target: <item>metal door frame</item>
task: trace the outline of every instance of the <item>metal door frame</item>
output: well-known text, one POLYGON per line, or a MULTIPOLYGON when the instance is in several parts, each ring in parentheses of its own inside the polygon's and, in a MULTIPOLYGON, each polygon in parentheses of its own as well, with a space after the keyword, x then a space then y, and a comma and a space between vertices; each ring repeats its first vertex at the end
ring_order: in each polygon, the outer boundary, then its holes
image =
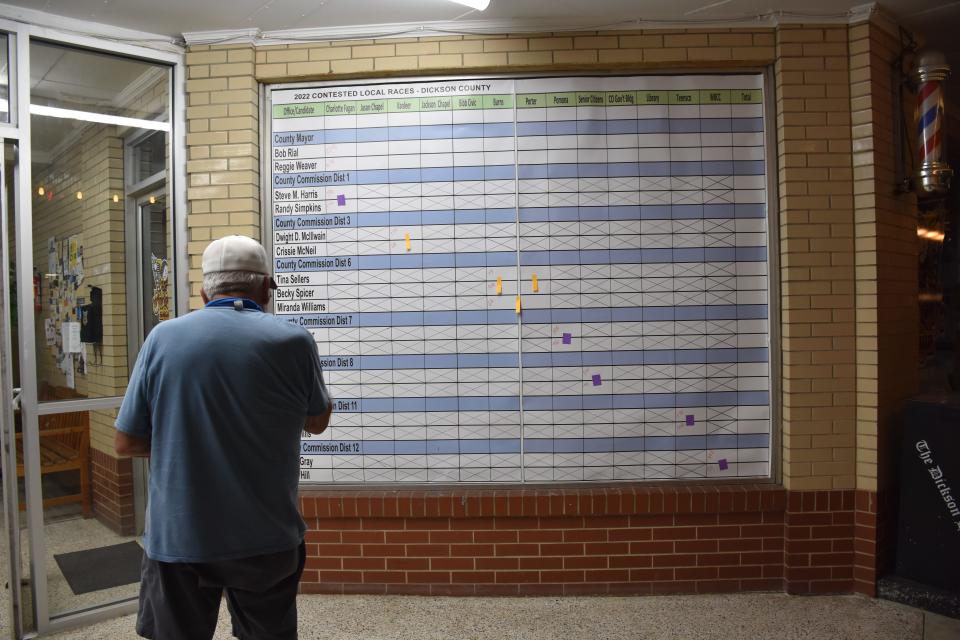
MULTIPOLYGON (((15 438, 15 411, 19 398, 19 389, 13 387, 12 344, 12 329, 10 319, 11 302, 9 268, 10 263, 9 236, 10 215, 7 197, 5 148, 0 148, 0 259, 5 273, 0 281, 0 370, 0 446, 3 457, 2 467, 5 471, 2 480, 3 507, 5 512, 7 544, 9 559, 9 574, 4 576, 9 586, 11 631, 17 639, 23 635, 22 569, 20 543, 19 487, 15 438)), ((0 143, 4 147, 9 139, 0 137, 0 143)))
MULTIPOLYGON (((40 408, 37 397, 33 292, 33 249, 30 126, 30 39, 134 58, 169 67, 170 137, 171 170, 168 176, 168 191, 174 211, 173 243, 175 288, 175 307, 177 315, 187 312, 189 296, 186 215, 185 63, 183 50, 161 50, 89 35, 0 18, 0 31, 8 33, 10 80, 9 103, 10 123, 0 123, 0 139, 20 141, 13 187, 17 301, 20 375, 21 385, 19 399, 22 422, 29 549, 31 598, 35 631, 24 634, 19 616, 14 619, 16 638, 29 639, 137 611, 136 598, 84 609, 51 614, 47 578, 46 545, 39 460, 38 415, 64 411, 89 410, 119 406, 120 397, 46 403, 40 408)), ((19 512, 17 494, 11 494, 9 475, 16 484, 16 449, 8 443, 2 443, 5 463, 13 462, 14 473, 4 474, 3 493, 11 525, 7 533, 11 537, 11 574, 19 573, 19 512), (15 506, 11 513, 9 507, 11 500, 15 506)), ((12 419, 14 399, 9 358, 2 358, 0 374, 0 419, 12 419)), ((6 315, 0 321, 0 345, 6 353, 12 353, 10 319, 6 315)), ((3 312, 9 309, 9 288, 5 282, 0 295, 3 312)), ((19 591, 10 589, 17 608, 23 604, 19 591)), ((10 213, 0 206, 0 217, 8 218, 10 213)), ((5 243, 0 254, 7 258, 8 247, 5 243)), ((2 238, 7 239, 7 229, 4 225, 2 238)))

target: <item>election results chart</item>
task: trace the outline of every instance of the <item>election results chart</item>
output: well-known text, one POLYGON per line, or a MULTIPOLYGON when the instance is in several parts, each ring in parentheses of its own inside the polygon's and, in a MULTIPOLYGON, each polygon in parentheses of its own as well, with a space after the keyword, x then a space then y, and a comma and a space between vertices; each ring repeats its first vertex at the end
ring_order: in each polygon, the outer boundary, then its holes
POLYGON ((305 435, 301 443, 301 481, 331 483, 505 483, 769 477, 771 458, 768 231, 762 75, 748 74, 609 77, 473 78, 270 89, 271 252, 277 284, 273 312, 313 334, 335 406, 330 427, 320 436, 305 435))

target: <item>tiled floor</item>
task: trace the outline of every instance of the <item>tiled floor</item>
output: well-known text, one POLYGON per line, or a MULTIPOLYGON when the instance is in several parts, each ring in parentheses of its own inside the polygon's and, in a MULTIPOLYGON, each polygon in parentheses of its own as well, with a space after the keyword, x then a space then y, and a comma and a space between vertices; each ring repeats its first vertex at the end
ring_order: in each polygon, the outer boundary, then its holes
MULTIPOLYGON (((659 639, 752 640, 766 639, 787 640, 955 640, 960 637, 960 623, 889 602, 857 596, 793 597, 780 594, 701 596, 536 598, 437 598, 393 596, 302 596, 299 602, 301 640, 580 640, 636 640, 659 639)), ((101 639, 105 640, 134 638, 132 615, 84 629, 51 636, 60 640, 101 639)), ((223 606, 216 640, 230 639, 228 620, 223 606)))
MULTIPOLYGON (((55 555, 74 551, 97 548, 126 542, 135 538, 118 536, 93 518, 84 519, 72 506, 49 511, 45 530, 47 585, 51 615, 108 603, 118 599, 136 596, 138 592, 138 585, 130 584, 84 594, 74 594, 55 560, 55 555)), ((10 593, 8 588, 4 588, 0 603, 0 640, 7 640, 9 608, 10 593)), ((9 581, 7 539, 5 534, 0 537, 0 575, 4 586, 9 581)), ((29 548, 27 530, 21 529, 22 576, 29 577, 29 548)), ((24 587, 24 607, 29 610, 29 587, 24 587)), ((6 524, 0 507, 0 521, 5 529, 6 524)), ((26 521, 21 514, 21 526, 26 521)))

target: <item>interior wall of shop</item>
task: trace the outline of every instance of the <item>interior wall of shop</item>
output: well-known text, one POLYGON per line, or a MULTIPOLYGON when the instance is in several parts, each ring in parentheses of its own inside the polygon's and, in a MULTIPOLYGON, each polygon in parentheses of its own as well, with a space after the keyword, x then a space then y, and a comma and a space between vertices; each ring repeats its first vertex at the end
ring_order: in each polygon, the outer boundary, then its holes
MULTIPOLYGON (((41 399, 87 398, 123 395, 128 377, 125 252, 124 241, 124 199, 114 204, 112 194, 123 194, 123 142, 114 126, 92 125, 84 128, 52 151, 50 165, 34 165, 32 195, 34 258, 37 269, 46 273, 48 261, 48 238, 64 241, 75 235, 83 249, 84 279, 76 294, 90 302, 88 285, 101 288, 103 293, 103 337, 100 362, 94 365, 94 348, 88 344, 88 373, 75 375, 75 389, 68 389, 65 375, 57 368, 56 347, 47 346, 44 336, 44 319, 63 317, 63 311, 50 306, 52 280, 43 277, 41 310, 35 315, 37 373, 41 399), (39 185, 44 187, 45 195, 38 195, 39 185), (75 197, 78 192, 84 193, 82 200, 75 197)), ((117 532, 132 533, 132 468, 130 459, 118 460, 113 453, 113 411, 91 411, 89 424, 91 489, 95 516, 117 532)))
MULTIPOLYGON (((38 385, 58 388, 62 394, 79 398, 99 398, 124 395, 129 376, 128 345, 132 337, 128 335, 127 278, 126 216, 124 147, 125 139, 133 130, 112 125, 91 124, 77 130, 51 151, 49 164, 34 163, 32 178, 33 262, 41 274, 47 270, 48 239, 66 240, 75 235, 83 249, 84 279, 76 295, 90 301, 88 285, 100 287, 103 293, 103 338, 100 361, 94 365, 93 347, 88 345, 88 373, 75 375, 75 389, 68 389, 65 375, 57 368, 55 347, 47 347, 44 335, 44 319, 62 317, 50 304, 50 279, 43 278, 41 309, 35 314, 36 356, 38 385), (44 186, 44 196, 37 194, 40 186, 44 186)), ((90 411, 90 467, 94 516, 120 535, 133 535, 135 527, 132 464, 130 458, 117 458, 114 448, 115 419, 117 410, 90 411)), ((122 106, 135 115, 165 113, 169 94, 166 73, 152 73, 153 80, 122 106)), ((41 400, 62 399, 66 397, 44 398, 41 392, 41 400)))
POLYGON ((873 595, 877 568, 878 516, 888 488, 884 457, 895 446, 884 437, 899 401, 916 388, 916 229, 914 199, 893 194, 893 110, 889 62, 897 53, 896 27, 880 15, 863 24, 784 25, 774 28, 675 30, 439 37, 307 43, 256 47, 246 44, 190 47, 187 54, 188 203, 191 309, 200 307, 200 255, 210 240, 234 232, 260 237, 260 83, 462 73, 606 71, 773 68, 777 151, 767 169, 777 177, 778 228, 781 294, 781 476, 775 484, 721 485, 617 485, 611 488, 585 487, 354 491, 340 488, 304 489, 301 500, 308 523, 308 562, 301 589, 308 592, 473 594, 709 592, 775 588, 799 593, 859 591, 873 595))

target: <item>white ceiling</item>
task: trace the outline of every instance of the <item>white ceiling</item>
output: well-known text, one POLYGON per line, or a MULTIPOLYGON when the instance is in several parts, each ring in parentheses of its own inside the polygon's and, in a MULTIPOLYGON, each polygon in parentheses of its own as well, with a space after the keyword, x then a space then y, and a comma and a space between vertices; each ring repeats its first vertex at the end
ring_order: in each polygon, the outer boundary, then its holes
MULTIPOLYGON (((443 0, 5 0, 6 4, 142 31, 173 36, 188 32, 229 29, 258 28, 262 31, 372 24, 459 20, 469 24, 471 20, 524 21, 540 19, 549 24, 570 23, 587 27, 608 25, 626 21, 646 20, 715 21, 736 18, 743 19, 779 11, 799 14, 837 16, 856 6, 864 4, 863 0, 632 0, 493 0, 486 11, 478 12, 443 0)), ((960 3, 955 0, 886 0, 880 3, 892 13, 913 24, 927 27, 956 26, 960 23, 960 3)))
MULTIPOLYGON (((864 0, 492 0, 487 11, 477 12, 445 0, 1 0, 7 5, 149 33, 177 37, 184 33, 238 29, 256 29, 267 31, 307 28, 332 28, 376 24, 457 21, 466 29, 480 21, 513 22, 526 31, 533 25, 599 28, 640 21, 650 26, 658 21, 683 21, 693 26, 722 24, 727 20, 747 21, 776 12, 797 15, 839 17, 853 8, 864 4, 864 0)), ((882 0, 879 4, 909 27, 922 32, 931 45, 945 52, 955 65, 960 65, 960 42, 955 33, 960 24, 960 0, 882 0)))
MULTIPOLYGON (((638 26, 653 27, 659 22, 683 22, 691 27, 757 22, 757 17, 779 12, 795 18, 801 15, 838 20, 853 8, 864 6, 863 0, 494 0, 486 11, 478 12, 445 0, 0 0, 0 15, 14 16, 19 7, 28 10, 20 19, 38 21, 38 11, 66 18, 98 23, 116 28, 177 38, 186 33, 224 30, 257 29, 264 32, 294 29, 332 29, 373 25, 384 26, 382 33, 391 33, 390 23, 404 23, 403 31, 416 24, 444 21, 448 27, 468 29, 490 22, 508 26, 513 22, 516 31, 546 30, 559 27, 591 29, 638 26)), ((141 64, 102 59, 93 65, 87 54, 51 50, 32 54, 31 80, 36 94, 60 102, 74 102, 80 109, 84 100, 103 109, 115 94, 142 73, 141 64)), ((960 23, 960 0, 882 0, 881 6, 905 25, 923 34, 927 44, 944 52, 955 68, 954 80, 947 85, 954 102, 960 105, 960 40, 956 33, 960 23)))

